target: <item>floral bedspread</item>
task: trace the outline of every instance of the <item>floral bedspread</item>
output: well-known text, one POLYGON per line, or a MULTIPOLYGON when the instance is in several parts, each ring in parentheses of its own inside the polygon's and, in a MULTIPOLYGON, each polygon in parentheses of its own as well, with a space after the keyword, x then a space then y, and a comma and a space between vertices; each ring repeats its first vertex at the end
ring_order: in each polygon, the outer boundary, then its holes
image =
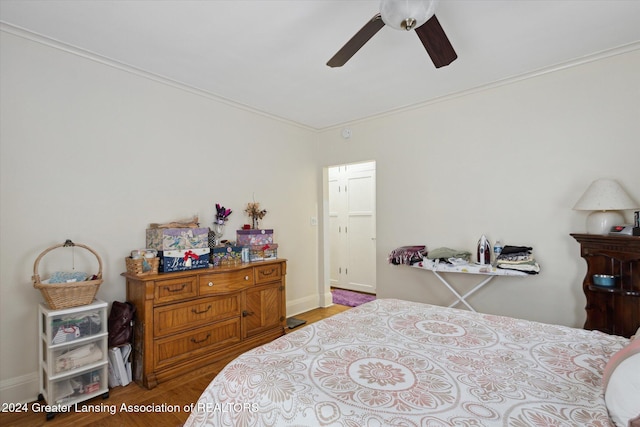
POLYGON ((297 330, 270 343, 244 353, 225 367, 202 394, 185 426, 447 426, 612 426, 605 405, 601 384, 602 371, 609 357, 627 343, 627 339, 597 332, 392 299, 379 299, 297 330))

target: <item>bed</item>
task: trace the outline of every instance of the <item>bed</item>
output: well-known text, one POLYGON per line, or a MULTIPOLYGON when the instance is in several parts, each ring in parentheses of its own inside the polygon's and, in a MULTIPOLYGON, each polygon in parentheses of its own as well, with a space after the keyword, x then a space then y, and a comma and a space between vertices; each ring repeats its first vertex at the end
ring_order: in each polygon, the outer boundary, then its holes
MULTIPOLYGON (((613 426, 603 392, 603 371, 612 357, 630 348, 631 340, 598 332, 393 299, 378 299, 294 331, 272 342, 249 351, 229 363, 204 390, 188 419, 185 426, 417 426, 613 426)), ((634 368, 630 372, 632 376, 640 372, 634 368)))

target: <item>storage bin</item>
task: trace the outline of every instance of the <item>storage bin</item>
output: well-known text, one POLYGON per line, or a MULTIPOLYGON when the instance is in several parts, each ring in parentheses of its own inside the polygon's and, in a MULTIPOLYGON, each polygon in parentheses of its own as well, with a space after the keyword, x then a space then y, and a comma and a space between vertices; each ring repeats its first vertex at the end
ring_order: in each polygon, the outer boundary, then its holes
POLYGON ((237 239, 236 244, 240 246, 264 245, 273 243, 273 229, 251 229, 247 230, 237 230, 237 239))
POLYGON ((101 362, 105 354, 108 354, 103 339, 97 339, 91 341, 50 347, 51 354, 44 353, 43 362, 47 364, 47 371, 53 374, 60 374, 89 365, 101 362))
POLYGON ((208 241, 209 228, 151 228, 146 230, 146 248, 153 249, 160 251, 195 249, 207 248, 209 244, 208 241))
POLYGON ((269 260, 277 258, 277 252, 278 244, 268 244, 266 245, 253 245, 249 247, 249 256, 250 262, 269 260))
POLYGON ((127 273, 138 276, 157 274, 159 270, 160 259, 158 257, 152 258, 147 258, 143 257, 135 259, 130 257, 125 258, 126 269, 127 273))
MULTIPOLYGON (((38 400, 45 400, 48 405, 70 406, 78 402, 90 399, 102 393, 103 398, 108 397, 108 345, 107 302, 96 300, 89 305, 58 310, 51 309, 43 302, 38 308, 40 393, 38 400)), ((51 419, 56 412, 47 412, 47 419, 51 419)))
POLYGON ((107 321, 105 311, 98 308, 90 310, 86 310, 81 312, 75 312, 71 310, 56 310, 55 314, 51 314, 52 310, 45 309, 41 310, 43 332, 49 339, 49 344, 59 344, 66 343, 87 338, 107 332, 107 321))
POLYGON ((214 266, 237 265, 242 263, 242 246, 227 246, 223 247, 218 247, 212 248, 211 261, 214 266))
POLYGON ((159 251, 159 257, 160 261, 159 270, 161 272, 167 272, 182 271, 203 268, 208 268, 210 259, 210 248, 206 247, 207 248, 170 251, 159 251))
POLYGON ((105 390, 108 391, 108 377, 107 371, 108 367, 105 363, 103 366, 87 370, 76 374, 55 379, 47 378, 47 373, 43 370, 44 383, 43 388, 44 394, 50 396, 50 400, 46 402, 51 405, 69 405, 78 402, 87 400, 104 393, 105 390))
POLYGON ((73 243, 71 240, 66 240, 64 244, 55 245, 42 252, 37 258, 34 264, 34 273, 32 277, 34 288, 39 289, 49 307, 53 309, 60 309, 79 306, 89 304, 93 301, 98 290, 102 282, 102 261, 98 253, 86 245, 73 243), (97 260, 98 266, 98 273, 93 275, 87 274, 89 280, 78 281, 67 283, 49 283, 48 279, 41 281, 39 273, 39 263, 46 254, 55 249, 62 248, 73 248, 77 247, 85 249, 92 253, 97 260))

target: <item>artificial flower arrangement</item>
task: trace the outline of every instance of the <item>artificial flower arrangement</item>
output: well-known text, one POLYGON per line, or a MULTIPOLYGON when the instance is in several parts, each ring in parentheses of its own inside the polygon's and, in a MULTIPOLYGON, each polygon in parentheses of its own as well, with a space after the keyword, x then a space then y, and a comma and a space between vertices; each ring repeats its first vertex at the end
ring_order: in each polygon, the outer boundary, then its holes
POLYGON ((257 202, 253 202, 247 204, 245 211, 250 218, 252 219, 253 229, 258 229, 258 221, 262 219, 268 212, 264 209, 260 209, 260 204, 257 202))
POLYGON ((226 207, 219 205, 221 204, 216 203, 216 215, 215 222, 218 224, 223 225, 229 218, 229 215, 233 212, 229 209, 224 208, 226 207))

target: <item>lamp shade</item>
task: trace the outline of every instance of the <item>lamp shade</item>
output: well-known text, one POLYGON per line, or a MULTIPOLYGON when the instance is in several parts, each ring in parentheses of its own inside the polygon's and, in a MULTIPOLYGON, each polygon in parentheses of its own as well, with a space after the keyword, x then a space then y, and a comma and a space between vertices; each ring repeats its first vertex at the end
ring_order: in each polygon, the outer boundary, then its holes
POLYGON ((624 220, 623 215, 617 211, 621 210, 636 209, 638 205, 615 180, 609 179, 598 179, 591 184, 582 196, 576 203, 573 208, 575 210, 581 210, 594 211, 587 217, 587 233, 607 235, 613 226, 622 224, 624 220))
POLYGON ((434 15, 437 4, 439 0, 381 0, 380 7, 380 11, 381 17, 384 23, 392 28, 410 30, 418 27, 422 25, 430 18, 434 15))
POLYGON ((610 179, 598 179, 591 184, 582 196, 576 203, 573 208, 575 210, 589 210, 594 211, 599 210, 603 211, 614 210, 626 210, 638 208, 638 204, 630 197, 617 181, 610 179))

